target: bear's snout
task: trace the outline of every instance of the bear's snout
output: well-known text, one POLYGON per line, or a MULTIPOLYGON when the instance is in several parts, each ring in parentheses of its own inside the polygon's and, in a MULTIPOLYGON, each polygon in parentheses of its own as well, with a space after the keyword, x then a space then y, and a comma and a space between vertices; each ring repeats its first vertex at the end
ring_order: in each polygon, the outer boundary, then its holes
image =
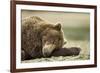
POLYGON ((53 52, 53 51, 55 47, 55 45, 53 44, 45 44, 45 45, 42 50, 44 58, 45 57, 50 57, 52 52, 53 52))

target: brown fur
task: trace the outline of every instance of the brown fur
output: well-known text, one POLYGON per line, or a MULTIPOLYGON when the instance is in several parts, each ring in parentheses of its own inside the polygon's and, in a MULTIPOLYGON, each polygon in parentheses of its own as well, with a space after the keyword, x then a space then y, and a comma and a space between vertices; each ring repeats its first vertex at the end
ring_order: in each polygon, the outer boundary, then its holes
POLYGON ((66 44, 63 32, 61 28, 61 24, 56 24, 58 25, 51 24, 47 22, 46 22, 40 18, 35 16, 27 18, 23 20, 22 19, 21 32, 21 51, 22 49, 21 54, 21 58, 22 60, 36 58, 44 57, 57 56, 65 56, 78 55, 80 52, 80 48, 75 47, 67 48, 62 48, 64 44, 66 44))
POLYGON ((60 24, 54 25, 46 22, 38 17, 32 16, 34 17, 25 18, 27 19, 22 20, 22 24, 21 29, 22 27, 21 32, 21 47, 23 51, 24 49, 24 53, 25 55, 24 55, 26 58, 26 55, 32 57, 33 58, 44 56, 45 57, 50 56, 53 51, 54 50, 58 48, 61 48, 62 47, 64 43, 63 34, 61 30, 61 26, 60 24), (48 45, 48 44, 52 46, 52 45, 56 45, 53 47, 52 48, 50 52, 49 53, 50 47, 49 49, 43 46, 47 45, 48 45))
POLYGON ((69 48, 62 48, 58 49, 53 52, 52 51, 52 56, 66 56, 79 55, 79 54, 81 50, 79 47, 71 47, 69 48))

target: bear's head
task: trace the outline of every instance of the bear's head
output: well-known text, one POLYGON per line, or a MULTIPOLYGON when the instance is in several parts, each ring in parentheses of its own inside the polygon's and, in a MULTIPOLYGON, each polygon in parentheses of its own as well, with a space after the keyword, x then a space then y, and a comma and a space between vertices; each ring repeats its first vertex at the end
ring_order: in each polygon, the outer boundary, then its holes
POLYGON ((44 57, 48 57, 51 56, 52 53, 55 49, 62 48, 62 47, 64 43, 63 33, 61 28, 61 24, 59 22, 58 24, 51 26, 53 27, 49 27, 45 29, 44 30, 42 36, 42 52, 44 57))

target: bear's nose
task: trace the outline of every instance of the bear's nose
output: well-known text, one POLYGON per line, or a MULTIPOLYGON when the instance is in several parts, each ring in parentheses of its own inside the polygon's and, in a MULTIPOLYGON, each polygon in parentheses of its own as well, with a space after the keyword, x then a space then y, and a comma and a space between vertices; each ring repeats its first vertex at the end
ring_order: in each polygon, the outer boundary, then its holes
POLYGON ((43 56, 45 57, 49 57, 50 56, 50 52, 49 52, 48 48, 43 48, 43 56))
POLYGON ((45 57, 50 57, 51 54, 55 47, 55 45, 51 44, 45 44, 42 50, 44 58, 45 57))

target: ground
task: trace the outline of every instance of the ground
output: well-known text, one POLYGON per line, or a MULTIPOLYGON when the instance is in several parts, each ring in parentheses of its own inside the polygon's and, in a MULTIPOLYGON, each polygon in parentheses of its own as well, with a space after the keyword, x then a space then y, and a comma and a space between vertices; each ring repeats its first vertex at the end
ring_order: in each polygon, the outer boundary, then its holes
POLYGON ((79 55, 77 56, 63 56, 55 57, 53 56, 49 58, 40 58, 29 60, 22 61, 22 63, 27 63, 40 62, 47 62, 60 61, 66 61, 70 60, 68 61, 77 60, 85 60, 89 59, 89 42, 85 40, 86 41, 77 41, 75 40, 71 41, 72 40, 68 41, 68 42, 67 46, 70 47, 74 46, 79 47, 81 47, 81 51, 79 55))

